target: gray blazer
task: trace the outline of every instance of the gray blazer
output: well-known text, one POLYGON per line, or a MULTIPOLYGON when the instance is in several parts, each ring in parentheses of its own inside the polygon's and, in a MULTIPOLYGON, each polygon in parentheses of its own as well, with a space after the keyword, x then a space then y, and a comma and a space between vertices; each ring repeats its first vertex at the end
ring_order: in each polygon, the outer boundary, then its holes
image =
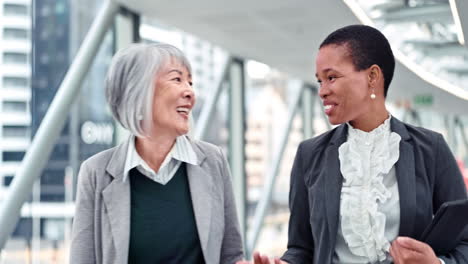
MULTIPOLYGON (((290 206, 291 213, 289 227, 288 249, 282 259, 290 263, 304 264, 309 263, 325 264, 331 263, 334 252, 339 220, 340 198, 343 178, 340 171, 340 165, 338 155, 338 149, 347 139, 347 126, 343 124, 334 129, 319 136, 302 142, 298 149, 291 175, 290 206)), ((466 189, 459 169, 452 154, 442 136, 430 130, 411 126, 391 117, 391 130, 401 135, 400 148, 400 156, 395 166, 400 198, 400 224, 399 235, 419 239, 427 225, 431 222, 433 215, 443 202, 467 198, 466 189)), ((459 245, 449 254, 440 257, 448 264, 468 264, 468 234, 465 234, 459 245)))
MULTIPOLYGON (((78 179, 78 187, 70 253, 70 264, 124 264, 128 263, 129 237, 130 231, 130 182, 122 180, 128 144, 128 140, 118 146, 94 155, 82 164, 78 179)), ((243 258, 242 244, 228 164, 220 148, 205 142, 190 140, 200 162, 199 166, 187 164, 188 179, 196 222, 204 258, 207 264, 228 263, 234 263, 243 258)))

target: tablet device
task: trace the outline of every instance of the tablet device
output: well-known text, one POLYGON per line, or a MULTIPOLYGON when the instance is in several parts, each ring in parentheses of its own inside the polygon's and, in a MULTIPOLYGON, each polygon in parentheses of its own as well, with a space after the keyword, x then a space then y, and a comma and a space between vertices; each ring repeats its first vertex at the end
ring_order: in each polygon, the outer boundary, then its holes
POLYGON ((450 201, 442 204, 436 213, 432 221, 422 234, 421 241, 422 241, 430 245, 437 255, 444 254, 452 250, 460 241, 464 232, 466 227, 468 226, 468 199, 464 199, 462 200, 450 201))

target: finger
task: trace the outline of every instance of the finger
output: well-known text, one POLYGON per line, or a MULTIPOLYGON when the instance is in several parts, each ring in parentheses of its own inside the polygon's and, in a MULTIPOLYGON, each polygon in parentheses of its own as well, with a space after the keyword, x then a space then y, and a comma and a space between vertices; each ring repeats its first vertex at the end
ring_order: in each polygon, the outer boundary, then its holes
POLYGON ((432 250, 428 245, 427 247, 423 245, 423 251, 416 251, 420 249, 417 244, 416 247, 412 247, 416 244, 414 243, 419 244, 420 242, 416 240, 412 239, 410 239, 415 241, 410 241, 411 244, 406 245, 401 243, 401 238, 400 240, 393 241, 398 245, 398 252, 399 258, 402 263, 404 263, 408 261, 413 261, 422 259, 426 255, 430 255, 428 250, 432 250))
POLYGON ((258 252, 254 252, 253 256, 254 262, 254 264, 263 264, 261 258, 260 253, 258 252))
POLYGON ((425 256, 424 255, 416 251, 409 249, 401 247, 400 250, 400 259, 401 259, 403 263, 410 261, 414 261, 420 259, 421 259, 425 256))
POLYGON ((275 258, 274 260, 274 264, 281 264, 281 260, 279 258, 275 258))
POLYGON ((401 261, 401 257, 400 255, 398 243, 395 242, 397 241, 394 241, 391 246, 390 249, 390 255, 392 256, 394 263, 394 264, 398 264, 402 263, 401 261))
POLYGON ((406 249, 415 251, 422 254, 428 251, 428 247, 429 247, 427 244, 417 240, 407 237, 398 237, 396 240, 397 242, 401 247, 406 249))
POLYGON ((270 264, 269 260, 267 256, 261 256, 262 262, 262 264, 270 264))

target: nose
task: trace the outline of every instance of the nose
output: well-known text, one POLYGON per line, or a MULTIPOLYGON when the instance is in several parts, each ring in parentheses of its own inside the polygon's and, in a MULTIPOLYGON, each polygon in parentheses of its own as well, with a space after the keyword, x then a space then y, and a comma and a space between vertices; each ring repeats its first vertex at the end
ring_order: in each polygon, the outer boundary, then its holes
POLYGON ((183 94, 182 93, 183 98, 185 98, 191 100, 195 99, 195 95, 193 90, 189 85, 188 88, 184 89, 183 94))
POLYGON ((322 85, 321 87, 320 85, 319 91, 319 95, 321 99, 325 99, 331 92, 331 90, 324 85, 322 85))

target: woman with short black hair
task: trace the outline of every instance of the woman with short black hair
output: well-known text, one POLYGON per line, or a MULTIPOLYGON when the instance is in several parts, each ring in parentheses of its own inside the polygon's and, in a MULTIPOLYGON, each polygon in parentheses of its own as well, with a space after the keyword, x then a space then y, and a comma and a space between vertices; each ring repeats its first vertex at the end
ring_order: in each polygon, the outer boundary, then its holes
MULTIPOLYGON (((318 264, 333 263, 412 263, 431 264, 468 263, 468 235, 464 235, 458 246, 447 254, 437 256, 429 245, 419 241, 425 228, 431 222, 433 215, 444 202, 468 198, 461 174, 454 158, 442 136, 435 132, 401 122, 389 113, 385 105, 385 100, 393 75, 395 63, 391 47, 384 35, 375 28, 362 25, 352 25, 337 30, 329 35, 320 46, 316 62, 316 76, 320 85, 319 95, 322 99, 325 113, 332 124, 339 126, 314 138, 306 140, 300 144, 291 173, 289 237, 288 249, 280 260, 276 259, 273 263, 314 263, 318 264)), ((260 264, 270 263, 267 257, 255 252, 253 262, 260 264)))

